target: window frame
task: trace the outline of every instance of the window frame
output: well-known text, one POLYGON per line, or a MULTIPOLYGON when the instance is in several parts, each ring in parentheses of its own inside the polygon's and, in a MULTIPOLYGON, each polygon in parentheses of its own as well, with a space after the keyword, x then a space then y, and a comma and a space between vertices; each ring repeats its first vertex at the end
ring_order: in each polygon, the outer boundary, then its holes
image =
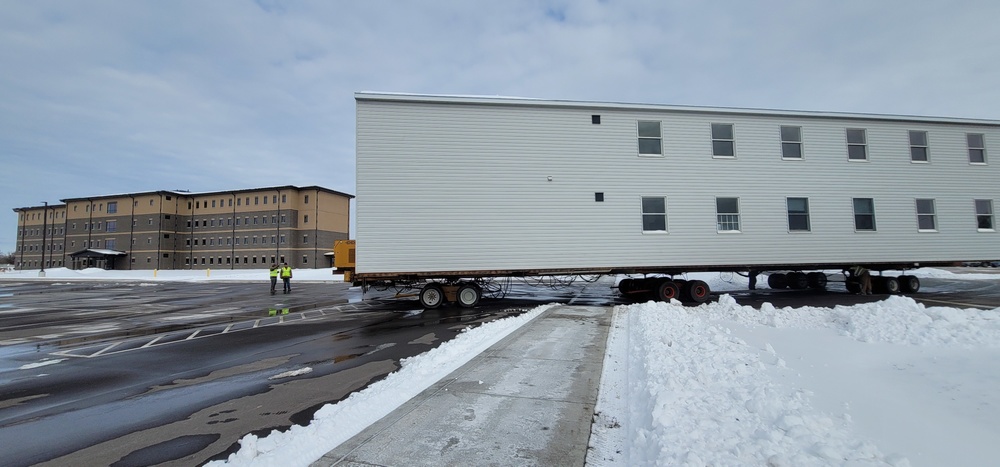
POLYGON ((658 120, 637 120, 636 130, 637 144, 637 154, 641 157, 663 157, 664 155, 662 137, 663 139, 662 122, 658 120), (644 135, 642 130, 643 124, 656 124, 656 136, 644 135), (655 141, 657 145, 657 152, 643 152, 643 146, 642 142, 645 140, 650 142, 655 141))
POLYGON ((915 201, 915 210, 917 218, 917 228, 918 232, 938 232, 938 226, 936 218, 936 203, 934 198, 917 198, 915 201), (933 225, 931 228, 924 228, 921 224, 922 217, 927 219, 928 215, 933 225), (932 210, 929 212, 921 212, 921 203, 922 201, 931 203, 929 205, 932 210))
POLYGON ((786 204, 787 226, 789 233, 807 233, 811 232, 811 224, 809 202, 809 197, 786 197, 786 204), (793 212, 791 206, 791 200, 804 200, 805 212, 793 212), (804 216, 805 220, 805 228, 793 228, 793 215, 798 219, 804 216))
POLYGON ((640 208, 641 230, 642 234, 665 234, 669 233, 669 227, 667 215, 667 198, 664 196, 640 196, 640 208), (647 219, 653 219, 657 217, 662 218, 663 229, 647 229, 647 219), (662 201, 662 212, 652 211, 647 211, 647 200, 654 201, 662 201))
POLYGON ((735 159, 737 155, 735 145, 735 124, 731 123, 711 123, 710 125, 712 149, 712 158, 731 159, 735 159), (729 138, 717 137, 716 132, 717 127, 721 129, 728 126, 729 138), (716 150, 717 144, 728 145, 728 148, 731 154, 718 154, 716 150))
POLYGON ((985 140, 985 133, 966 133, 966 140, 969 159, 969 164, 974 165, 987 165, 987 158, 985 140), (978 146, 973 146, 971 139, 973 137, 978 137, 980 141, 978 146), (982 160, 978 161, 974 161, 973 158, 974 151, 978 151, 979 156, 982 160))
POLYGON ((911 163, 930 163, 929 142, 929 138, 928 131, 922 130, 908 130, 908 139, 910 151, 911 163), (914 150, 921 149, 923 150, 923 160, 915 159, 914 150), (913 140, 914 135, 922 135, 923 139, 923 144, 915 144, 913 140))
POLYGON ((727 234, 734 233, 742 233, 740 197, 717 196, 715 199, 716 203, 716 221, 717 233, 727 234), (735 213, 731 212, 720 212, 719 202, 722 200, 735 200, 736 204, 736 209, 735 213), (733 218, 735 218, 735 229, 723 229, 723 225, 733 225, 733 218), (723 220, 723 216, 728 216, 727 220, 723 220))
POLYGON ((852 198, 852 209, 854 217, 854 226, 855 232, 877 232, 877 224, 876 219, 874 198, 852 198), (860 228, 858 220, 862 216, 870 216, 871 224, 871 229, 866 229, 860 228), (869 201, 871 213, 862 213, 858 211, 858 201, 869 201))
POLYGON ((993 199, 974 199, 974 207, 976 215, 977 232, 995 232, 996 228, 993 204, 993 199), (979 210, 982 202, 988 209, 988 213, 983 213, 979 210), (983 227, 982 219, 987 219, 989 226, 987 227, 983 227))
POLYGON ((804 160, 804 151, 802 139, 802 126, 786 125, 779 125, 779 138, 781 149, 781 156, 782 160, 804 160), (787 140, 784 137, 784 129, 794 129, 798 132, 797 141, 787 140), (799 157, 788 157, 785 150, 786 145, 795 145, 798 149, 799 157))
POLYGON ((868 151, 867 132, 867 128, 845 128, 845 138, 847 146, 847 151, 848 161, 853 162, 866 162, 870 160, 868 151), (858 158, 852 157, 851 150, 852 147, 862 147, 864 158, 858 158), (851 141, 851 131, 860 132, 863 140, 861 143, 851 141))

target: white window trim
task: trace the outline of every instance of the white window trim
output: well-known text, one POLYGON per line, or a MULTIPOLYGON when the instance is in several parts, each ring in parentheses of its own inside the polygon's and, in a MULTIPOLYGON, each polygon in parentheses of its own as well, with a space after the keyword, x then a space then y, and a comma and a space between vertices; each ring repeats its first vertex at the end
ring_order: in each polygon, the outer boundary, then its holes
POLYGON ((844 133, 847 152, 847 158, 848 162, 855 162, 859 163, 864 162, 870 162, 871 157, 869 149, 868 136, 867 128, 846 128, 844 133), (865 151, 865 157, 862 159, 852 159, 850 156, 850 147, 853 145, 860 145, 857 143, 852 143, 849 141, 848 132, 851 130, 858 130, 862 131, 864 138, 863 146, 865 151))
POLYGON ((736 159, 738 153, 736 143, 736 131, 734 123, 728 123, 712 122, 709 126, 709 132, 712 156, 713 159, 736 159), (712 133, 712 125, 728 125, 731 127, 732 139, 716 139, 712 133), (715 155, 714 144, 716 141, 732 143, 733 155, 729 156, 725 155, 715 155))
POLYGON ((805 159, 805 152, 802 127, 797 125, 779 125, 778 133, 779 147, 779 151, 781 155, 781 160, 794 161, 801 161, 805 159), (783 146, 786 141, 782 139, 781 128, 783 127, 799 128, 799 141, 787 141, 787 143, 794 143, 799 145, 800 151, 800 157, 785 157, 783 146))
POLYGON ((907 130, 907 136, 908 146, 910 154, 910 162, 914 164, 929 164, 931 160, 930 147, 930 132, 925 130, 907 130), (910 142, 910 132, 920 132, 924 133, 925 137, 925 145, 921 146, 919 145, 915 145, 910 142), (920 161, 918 160, 913 160, 912 151, 913 147, 924 147, 927 159, 927 160, 920 161))
POLYGON ((661 120, 636 120, 636 150, 639 157, 644 158, 665 158, 665 153, 663 131, 663 125, 661 120), (653 138, 651 137, 645 137, 639 136, 639 122, 655 122, 659 124, 659 132, 660 136, 658 138, 660 142, 660 154, 653 154, 641 153, 639 145, 639 139, 644 138, 653 138))
POLYGON ((662 198, 664 201, 664 211, 663 216, 664 218, 665 230, 641 230, 641 234, 646 235, 665 235, 669 234, 669 224, 667 204, 667 197, 659 195, 652 195, 650 196, 640 196, 639 211, 641 221, 646 214, 642 209, 642 200, 645 198, 662 198))
MULTIPOLYGON (((737 196, 716 196, 713 204, 716 204, 716 217, 715 221, 717 234, 739 234, 743 232, 742 227, 743 228, 741 198, 737 196), (735 198, 737 201, 737 211, 735 215, 738 217, 739 221, 739 229, 733 230, 719 230, 718 216, 721 214, 718 211, 718 198, 735 198)), ((735 214, 722 214, 725 215, 733 215, 735 214)))

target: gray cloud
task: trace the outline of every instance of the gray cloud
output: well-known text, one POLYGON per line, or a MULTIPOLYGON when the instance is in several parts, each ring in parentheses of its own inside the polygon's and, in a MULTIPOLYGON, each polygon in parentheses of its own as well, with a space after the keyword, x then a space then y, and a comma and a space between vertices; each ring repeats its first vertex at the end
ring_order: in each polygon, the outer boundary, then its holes
MULTIPOLYGON (((442 1, 176 1, 90 1, 0 1, 0 152, 9 173, 2 186, 7 209, 55 201, 59 198, 162 189, 220 190, 278 184, 320 185, 347 192, 354 190, 354 91, 365 90, 430 93, 504 95, 561 99, 1000 118, 1000 62, 996 62, 1000 33, 991 23, 1000 13, 1000 3, 989 1, 927 2, 871 1, 553 1, 519 0, 496 2, 442 1)), ((0 217, 0 251, 15 249, 16 217, 11 213, 0 217)))

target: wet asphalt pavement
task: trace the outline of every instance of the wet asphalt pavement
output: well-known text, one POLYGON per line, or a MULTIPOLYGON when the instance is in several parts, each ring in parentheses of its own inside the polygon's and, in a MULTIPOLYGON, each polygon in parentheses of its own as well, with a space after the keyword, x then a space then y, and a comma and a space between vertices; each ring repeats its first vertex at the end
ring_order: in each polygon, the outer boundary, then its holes
MULTIPOLYGON (((504 300, 485 300, 475 309, 451 307, 423 311, 413 299, 361 299, 359 291, 338 283, 297 283, 292 295, 268 295, 263 284, 203 282, 108 282, 24 281, 0 281, 0 456, 6 465, 194 465, 227 455, 241 436, 308 422, 319 406, 337 401, 398 369, 399 360, 428 350, 455 336, 462 329, 553 302, 602 306, 623 303, 605 281, 554 289, 515 285, 504 300)), ((925 279, 922 292, 913 297, 929 305, 993 308, 1000 306, 1000 287, 995 280, 975 282, 925 279)), ((829 306, 879 300, 886 296, 858 296, 845 293, 841 285, 831 284, 829 292, 787 291, 730 292, 740 303, 756 306, 766 301, 778 306, 829 306)))

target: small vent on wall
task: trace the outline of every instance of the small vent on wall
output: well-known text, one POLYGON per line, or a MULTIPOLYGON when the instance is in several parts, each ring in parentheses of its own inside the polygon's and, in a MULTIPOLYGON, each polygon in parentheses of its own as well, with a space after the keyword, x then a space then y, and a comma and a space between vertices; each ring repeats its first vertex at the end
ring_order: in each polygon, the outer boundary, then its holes
POLYGON ((601 116, 599 115, 592 115, 592 124, 600 124, 601 122, 601 116))
POLYGON ((595 192, 594 196, 595 198, 595 202, 603 202, 604 200, 604 193, 602 192, 595 192))

